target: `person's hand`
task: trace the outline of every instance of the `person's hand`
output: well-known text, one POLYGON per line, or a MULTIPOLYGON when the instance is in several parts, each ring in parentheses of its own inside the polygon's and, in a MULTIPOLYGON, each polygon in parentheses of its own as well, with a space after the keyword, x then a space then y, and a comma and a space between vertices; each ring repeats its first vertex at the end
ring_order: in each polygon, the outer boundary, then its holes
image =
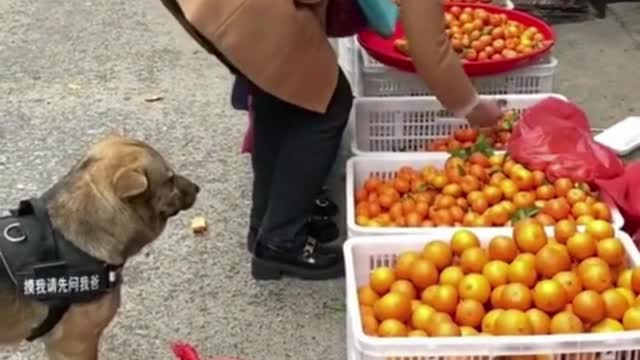
POLYGON ((481 99, 475 107, 471 111, 466 117, 472 127, 481 128, 490 128, 496 126, 497 122, 503 117, 503 113, 500 108, 496 102, 491 100, 481 99))

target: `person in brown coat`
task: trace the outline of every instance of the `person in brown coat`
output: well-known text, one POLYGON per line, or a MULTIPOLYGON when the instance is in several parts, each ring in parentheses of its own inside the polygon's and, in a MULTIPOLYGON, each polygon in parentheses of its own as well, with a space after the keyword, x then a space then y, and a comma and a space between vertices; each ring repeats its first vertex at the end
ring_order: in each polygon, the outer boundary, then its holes
MULTIPOLYGON (((352 106, 353 96, 348 80, 337 64, 336 56, 328 40, 327 19, 331 1, 348 0, 161 0, 184 28, 199 44, 225 64, 233 74, 247 80, 249 84, 254 115, 254 149, 252 156, 254 175, 250 228, 256 230, 248 239, 253 242, 252 276, 260 280, 280 279, 283 275, 312 280, 335 278, 343 275, 342 256, 339 250, 321 246, 309 238, 305 224, 317 195, 335 161, 352 106)), ((502 115, 496 103, 480 99, 444 33, 444 10, 440 0, 401 0, 400 14, 417 71, 431 91, 445 107, 477 127, 493 126, 502 115)))

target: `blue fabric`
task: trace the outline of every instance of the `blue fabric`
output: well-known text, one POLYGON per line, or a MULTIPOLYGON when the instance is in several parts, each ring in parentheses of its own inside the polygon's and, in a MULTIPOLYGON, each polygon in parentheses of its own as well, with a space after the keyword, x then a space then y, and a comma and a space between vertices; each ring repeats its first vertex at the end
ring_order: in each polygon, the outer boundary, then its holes
MULTIPOLYGON (((368 24, 371 28, 382 36, 389 37, 393 35, 399 15, 399 9, 392 0, 357 0, 360 7, 367 20, 368 24)), ((431 0, 423 0, 426 1, 433 1, 431 0)))

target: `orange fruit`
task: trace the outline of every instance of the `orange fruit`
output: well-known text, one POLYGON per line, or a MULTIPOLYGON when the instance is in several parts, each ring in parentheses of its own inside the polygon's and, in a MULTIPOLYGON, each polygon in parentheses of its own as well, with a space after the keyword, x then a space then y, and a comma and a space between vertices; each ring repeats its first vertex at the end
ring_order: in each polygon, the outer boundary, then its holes
POLYGON ((508 275, 510 283, 520 283, 524 285, 529 288, 534 286, 536 282, 537 278, 537 273, 534 266, 527 261, 515 259, 509 266, 509 271, 508 275))
POLYGON ((601 295, 595 291, 591 290, 586 290, 577 294, 572 303, 572 307, 575 314, 583 321, 587 323, 594 323, 598 322, 604 318, 606 314, 606 307, 601 295))
POLYGON ((491 306, 494 308, 501 308, 503 307, 502 300, 502 293, 506 287, 506 285, 500 285, 492 290, 491 296, 490 299, 491 306))
POLYGON ((411 269, 413 262, 419 258, 420 254, 417 252, 412 251, 408 251, 400 254, 397 259, 394 269, 395 269, 395 275, 397 279, 409 280, 411 275, 411 269))
POLYGON ((377 294, 382 295, 386 294, 390 290, 391 286, 396 279, 394 270, 388 267, 379 267, 371 271, 369 280, 370 286, 377 294))
POLYGON ((530 265, 530 266, 535 267, 535 255, 530 253, 522 253, 518 255, 514 261, 518 261, 521 260, 525 262, 530 265))
POLYGON ((483 275, 472 273, 465 276, 459 284, 458 287, 458 293, 461 299, 473 299, 483 304, 487 302, 491 294, 491 286, 488 280, 483 275))
POLYGON ((533 290, 533 299, 537 308, 549 313, 554 313, 563 309, 567 303, 567 296, 564 288, 557 280, 545 280, 538 282, 533 290))
POLYGON ((428 337, 428 335, 425 331, 421 330, 411 330, 407 335, 407 337, 428 337))
POLYGON ((376 318, 381 321, 393 318, 404 322, 410 319, 411 315, 411 300, 402 294, 393 292, 387 294, 377 301, 376 302, 373 307, 376 318))
POLYGON ((481 273, 483 268, 488 262, 488 257, 486 253, 483 248, 477 247, 472 247, 464 250, 460 257, 459 265, 465 273, 481 273))
POLYGON ((614 235, 614 230, 612 224, 606 221, 602 220, 595 220, 586 225, 585 231, 597 240, 600 240, 608 238, 612 238, 614 235))
POLYGON ((500 309, 493 309, 486 313, 482 321, 481 327, 482 333, 495 334, 495 327, 497 318, 506 310, 500 309))
POLYGON ((464 276, 464 272, 462 270, 459 266, 449 266, 443 270, 440 274, 439 281, 440 284, 448 284, 457 287, 460 282, 464 276))
POLYGON ((625 259, 625 251, 621 241, 615 238, 609 237, 600 240, 597 244, 597 256, 602 259, 610 265, 613 266, 619 265, 623 263, 625 259))
POLYGON ((372 336, 376 336, 379 325, 379 323, 375 316, 369 315, 365 315, 367 316, 363 316, 362 320, 363 332, 367 335, 372 336))
POLYGON ((424 304, 420 304, 422 305, 417 306, 413 312, 411 318, 411 326, 416 329, 427 331, 430 323, 430 319, 432 315, 436 312, 431 306, 424 304))
POLYGON ((628 309, 623 316, 622 322, 625 329, 628 330, 640 330, 640 307, 635 306, 628 309))
POLYGON ((564 219, 570 214, 571 208, 568 202, 563 198, 559 198, 546 201, 542 208, 542 212, 551 216, 557 221, 564 219))
POLYGON ((502 191, 499 187, 492 185, 490 185, 485 187, 482 191, 484 195, 485 198, 490 205, 494 205, 501 201, 503 195, 502 191))
POLYGON ((591 214, 591 206, 585 202, 580 202, 574 203, 571 209, 571 214, 576 218, 578 218, 578 224, 580 224, 579 218, 585 216, 589 216, 590 220, 594 220, 593 216, 591 214))
POLYGON ((478 237, 472 232, 466 229, 462 229, 455 232, 452 237, 450 242, 452 251, 456 255, 460 256, 466 249, 481 246, 478 237))
POLYGON ((545 200, 551 200, 555 195, 555 190, 552 185, 546 184, 547 185, 542 185, 537 187, 536 192, 536 196, 538 199, 545 200))
POLYGON ((449 314, 440 312, 435 312, 431 317, 426 331, 430 334, 434 331, 434 329, 438 324, 445 323, 453 323, 453 320, 449 314))
POLYGON ((460 330, 461 336, 478 336, 479 334, 479 333, 475 328, 468 326, 460 326, 460 330))
POLYGON ((640 267, 636 267, 632 269, 630 284, 631 282, 631 288, 636 294, 640 293, 640 267))
POLYGON ((426 304, 428 304, 432 302, 435 296, 437 290, 439 286, 437 285, 432 285, 424 289, 424 290, 421 295, 421 301, 426 304))
POLYGON ((459 298, 456 288, 450 285, 439 285, 437 288, 431 301, 428 305, 432 306, 435 310, 439 312, 443 312, 449 314, 454 314, 459 298))
POLYGON ((568 252, 560 246, 552 244, 548 244, 541 248, 536 255, 535 265, 537 273, 541 275, 542 277, 551 278, 556 274, 560 272, 570 270, 572 263, 568 252))
POLYGON ((603 300, 605 304, 606 317, 612 319, 621 320, 624 314, 630 306, 627 299, 622 293, 615 289, 608 289, 601 294, 603 300))
POLYGON ((504 236, 495 236, 490 242, 488 248, 488 255, 490 260, 501 260, 505 262, 509 263, 515 259, 519 252, 518 246, 515 241, 511 238, 504 236))
POLYGON ((567 219, 562 219, 557 222, 554 227, 554 236, 557 241, 561 243, 566 244, 569 238, 574 235, 577 231, 577 227, 575 222, 571 220, 567 219))
POLYGON ((522 310, 509 309, 501 313, 496 319, 494 327, 494 333, 497 335, 529 335, 533 333, 533 328, 526 314, 522 310))
POLYGON ((618 276, 617 281, 616 283, 618 287, 623 287, 629 289, 631 289, 631 284, 632 270, 630 269, 624 269, 618 276))
POLYGON ((634 293, 628 288, 619 287, 615 289, 615 290, 625 297, 629 306, 633 306, 634 305, 636 301, 634 293))
POLYGON ((563 311, 554 315, 551 320, 550 327, 550 334, 561 334, 580 333, 584 332, 584 326, 581 319, 576 315, 569 311, 563 311))
POLYGON ((581 215, 577 217, 576 221, 577 225, 586 225, 594 220, 596 220, 590 215, 581 215))
POLYGON ((462 326, 466 326, 475 327, 481 325, 483 319, 485 315, 485 310, 483 306, 479 301, 472 299, 464 299, 457 305, 455 313, 455 322, 462 326))
POLYGON ((577 272, 579 273, 583 271, 587 268, 592 265, 596 265, 606 267, 608 267, 608 264, 603 260, 597 257, 590 257, 580 262, 577 268, 577 272))
POLYGON ((442 241, 434 241, 425 245, 422 253, 422 257, 430 261, 435 265, 438 270, 443 270, 446 266, 450 265, 453 257, 452 251, 446 243, 442 241))
POLYGON ((530 289, 526 286, 520 283, 513 283, 506 285, 501 294, 500 299, 500 303, 504 308, 509 309, 514 309, 523 311, 527 310, 531 307, 532 299, 532 293, 530 289))
POLYGON ((552 279, 559 282, 563 286, 568 302, 573 301, 574 297, 583 290, 582 285, 580 278, 576 273, 569 271, 564 271, 556 274, 552 279))
POLYGON ((578 260, 583 260, 589 257, 594 256, 597 252, 597 244, 596 240, 592 236, 587 233, 576 233, 567 240, 567 248, 570 255, 574 258, 578 260))
POLYGON ((369 286, 363 286, 358 289, 358 294, 359 304, 363 305, 372 306, 380 297, 377 292, 376 292, 369 286))
POLYGON ((433 326, 429 335, 433 337, 450 337, 461 336, 460 328, 455 323, 451 322, 445 322, 439 323, 433 326))
POLYGON ((550 331, 551 318, 545 312, 538 309, 533 308, 525 312, 526 315, 531 325, 533 330, 533 334, 539 335, 548 334, 550 331))
POLYGON ((595 203, 591 205, 591 211, 595 218, 607 221, 611 221, 612 217, 611 212, 609 208, 605 203, 601 202, 595 202, 595 203))
POLYGON ((390 292, 395 292, 403 294, 411 300, 416 299, 417 295, 417 291, 414 286, 412 282, 407 280, 396 280, 391 287, 390 292))
POLYGON ((613 287, 613 278, 610 269, 608 265, 596 264, 586 265, 586 266, 579 270, 579 274, 584 289, 597 291, 598 292, 602 292, 607 289, 613 287))
POLYGON ((411 299, 411 311, 414 312, 416 308, 422 304, 421 300, 417 299, 413 299, 412 301, 411 299))
POLYGON ((525 252, 536 253, 547 243, 548 239, 543 226, 537 221, 529 219, 524 219, 515 224, 513 232, 513 238, 520 249, 525 252))
POLYGON ((414 261, 411 267, 410 278, 411 281, 419 290, 424 289, 431 285, 438 283, 438 273, 437 269, 433 263, 425 259, 420 258, 414 261))
POLYGON ((509 263, 499 260, 492 260, 486 264, 483 268, 482 273, 489 282, 492 288, 509 283, 508 282, 509 263))
POLYGON ((612 332, 617 332, 624 331, 624 327, 619 321, 615 319, 606 318, 591 327, 590 331, 593 333, 612 332))
POLYGON ((395 319, 387 319, 382 321, 378 327, 377 333, 381 337, 406 337, 408 333, 408 329, 404 323, 395 319))

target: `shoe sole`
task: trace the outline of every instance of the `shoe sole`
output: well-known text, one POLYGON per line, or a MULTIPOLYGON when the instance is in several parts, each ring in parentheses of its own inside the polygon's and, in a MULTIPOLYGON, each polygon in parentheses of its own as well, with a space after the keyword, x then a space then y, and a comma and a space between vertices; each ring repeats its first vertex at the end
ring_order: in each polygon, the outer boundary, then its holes
POLYGON ((252 259, 252 275, 254 279, 259 281, 278 280, 285 276, 305 280, 319 281, 339 278, 344 277, 344 264, 340 262, 335 266, 327 269, 319 270, 310 270, 299 267, 256 258, 255 255, 252 259))

